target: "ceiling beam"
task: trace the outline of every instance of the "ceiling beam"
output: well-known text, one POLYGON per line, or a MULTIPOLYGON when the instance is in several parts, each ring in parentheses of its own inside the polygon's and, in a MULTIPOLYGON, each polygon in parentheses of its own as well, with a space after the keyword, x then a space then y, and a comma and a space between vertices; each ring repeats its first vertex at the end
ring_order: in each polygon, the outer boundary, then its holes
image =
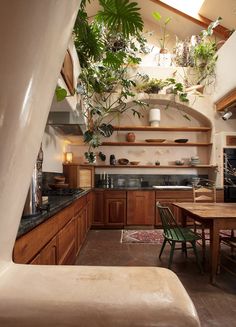
MULTIPOLYGON (((212 21, 209 19, 199 14, 197 16, 193 16, 177 9, 171 6, 160 0, 149 0, 161 6, 166 9, 171 11, 178 15, 179 15, 196 24, 203 27, 203 28, 207 28, 212 21)), ((226 39, 229 37, 230 33, 230 31, 226 28, 221 25, 219 25, 214 29, 214 33, 218 35, 220 37, 226 39)))
POLYGON ((222 111, 232 106, 236 107, 236 88, 229 92, 224 96, 218 100, 215 104, 217 112, 218 111, 222 111))

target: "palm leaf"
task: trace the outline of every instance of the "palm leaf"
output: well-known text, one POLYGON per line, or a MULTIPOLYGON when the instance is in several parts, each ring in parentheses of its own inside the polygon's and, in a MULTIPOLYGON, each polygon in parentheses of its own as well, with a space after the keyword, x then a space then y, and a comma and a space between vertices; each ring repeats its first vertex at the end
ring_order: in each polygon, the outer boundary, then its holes
POLYGON ((98 0, 103 9, 99 10, 97 17, 98 21, 103 22, 108 28, 116 33, 121 32, 127 39, 130 35, 134 35, 138 32, 143 30, 143 22, 141 16, 139 12, 140 8, 138 6, 136 2, 129 2, 129 0, 98 0))

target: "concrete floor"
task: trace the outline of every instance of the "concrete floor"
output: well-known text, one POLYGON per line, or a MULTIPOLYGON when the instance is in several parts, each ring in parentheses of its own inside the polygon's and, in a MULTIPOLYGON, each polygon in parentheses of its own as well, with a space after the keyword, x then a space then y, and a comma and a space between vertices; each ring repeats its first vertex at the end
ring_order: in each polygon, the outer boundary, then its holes
MULTIPOLYGON (((193 301, 197 310, 203 327, 231 327, 236 326, 236 278, 225 271, 221 271, 217 278, 217 286, 214 286, 209 283, 209 276, 207 272, 200 274, 191 250, 190 249, 187 260, 181 251, 176 251, 174 257, 172 270, 177 274, 193 301)), ((121 230, 91 230, 88 234, 85 242, 76 261, 76 265, 111 266, 154 266, 167 267, 169 254, 169 249, 167 244, 161 261, 157 258, 160 250, 160 245, 152 244, 124 244, 120 243, 121 234, 121 230)))

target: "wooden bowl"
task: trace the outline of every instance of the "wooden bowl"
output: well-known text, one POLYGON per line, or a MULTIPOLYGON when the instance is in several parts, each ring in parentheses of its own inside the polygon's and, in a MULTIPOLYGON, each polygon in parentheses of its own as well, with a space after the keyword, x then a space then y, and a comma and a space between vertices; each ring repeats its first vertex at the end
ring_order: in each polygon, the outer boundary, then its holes
POLYGON ((141 162, 137 161, 132 161, 131 160, 130 165, 137 165, 141 162))
POLYGON ((127 165, 129 162, 129 160, 125 158, 120 158, 122 159, 118 159, 118 163, 121 165, 127 165))

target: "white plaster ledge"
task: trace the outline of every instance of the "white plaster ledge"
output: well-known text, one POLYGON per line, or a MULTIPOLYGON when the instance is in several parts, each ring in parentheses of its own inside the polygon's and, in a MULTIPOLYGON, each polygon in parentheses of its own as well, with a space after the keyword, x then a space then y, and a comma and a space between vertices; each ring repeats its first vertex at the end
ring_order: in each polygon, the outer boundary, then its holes
POLYGON ((176 275, 171 271, 163 268, 147 267, 113 267, 57 266, 18 265, 13 263, 1 274, 0 285, 0 323, 1 327, 22 326, 26 327, 31 326, 37 327, 41 326, 54 327, 67 326, 94 327, 100 326, 113 327, 120 326, 124 327, 133 326, 152 326, 199 327, 200 323, 192 301, 176 275))

